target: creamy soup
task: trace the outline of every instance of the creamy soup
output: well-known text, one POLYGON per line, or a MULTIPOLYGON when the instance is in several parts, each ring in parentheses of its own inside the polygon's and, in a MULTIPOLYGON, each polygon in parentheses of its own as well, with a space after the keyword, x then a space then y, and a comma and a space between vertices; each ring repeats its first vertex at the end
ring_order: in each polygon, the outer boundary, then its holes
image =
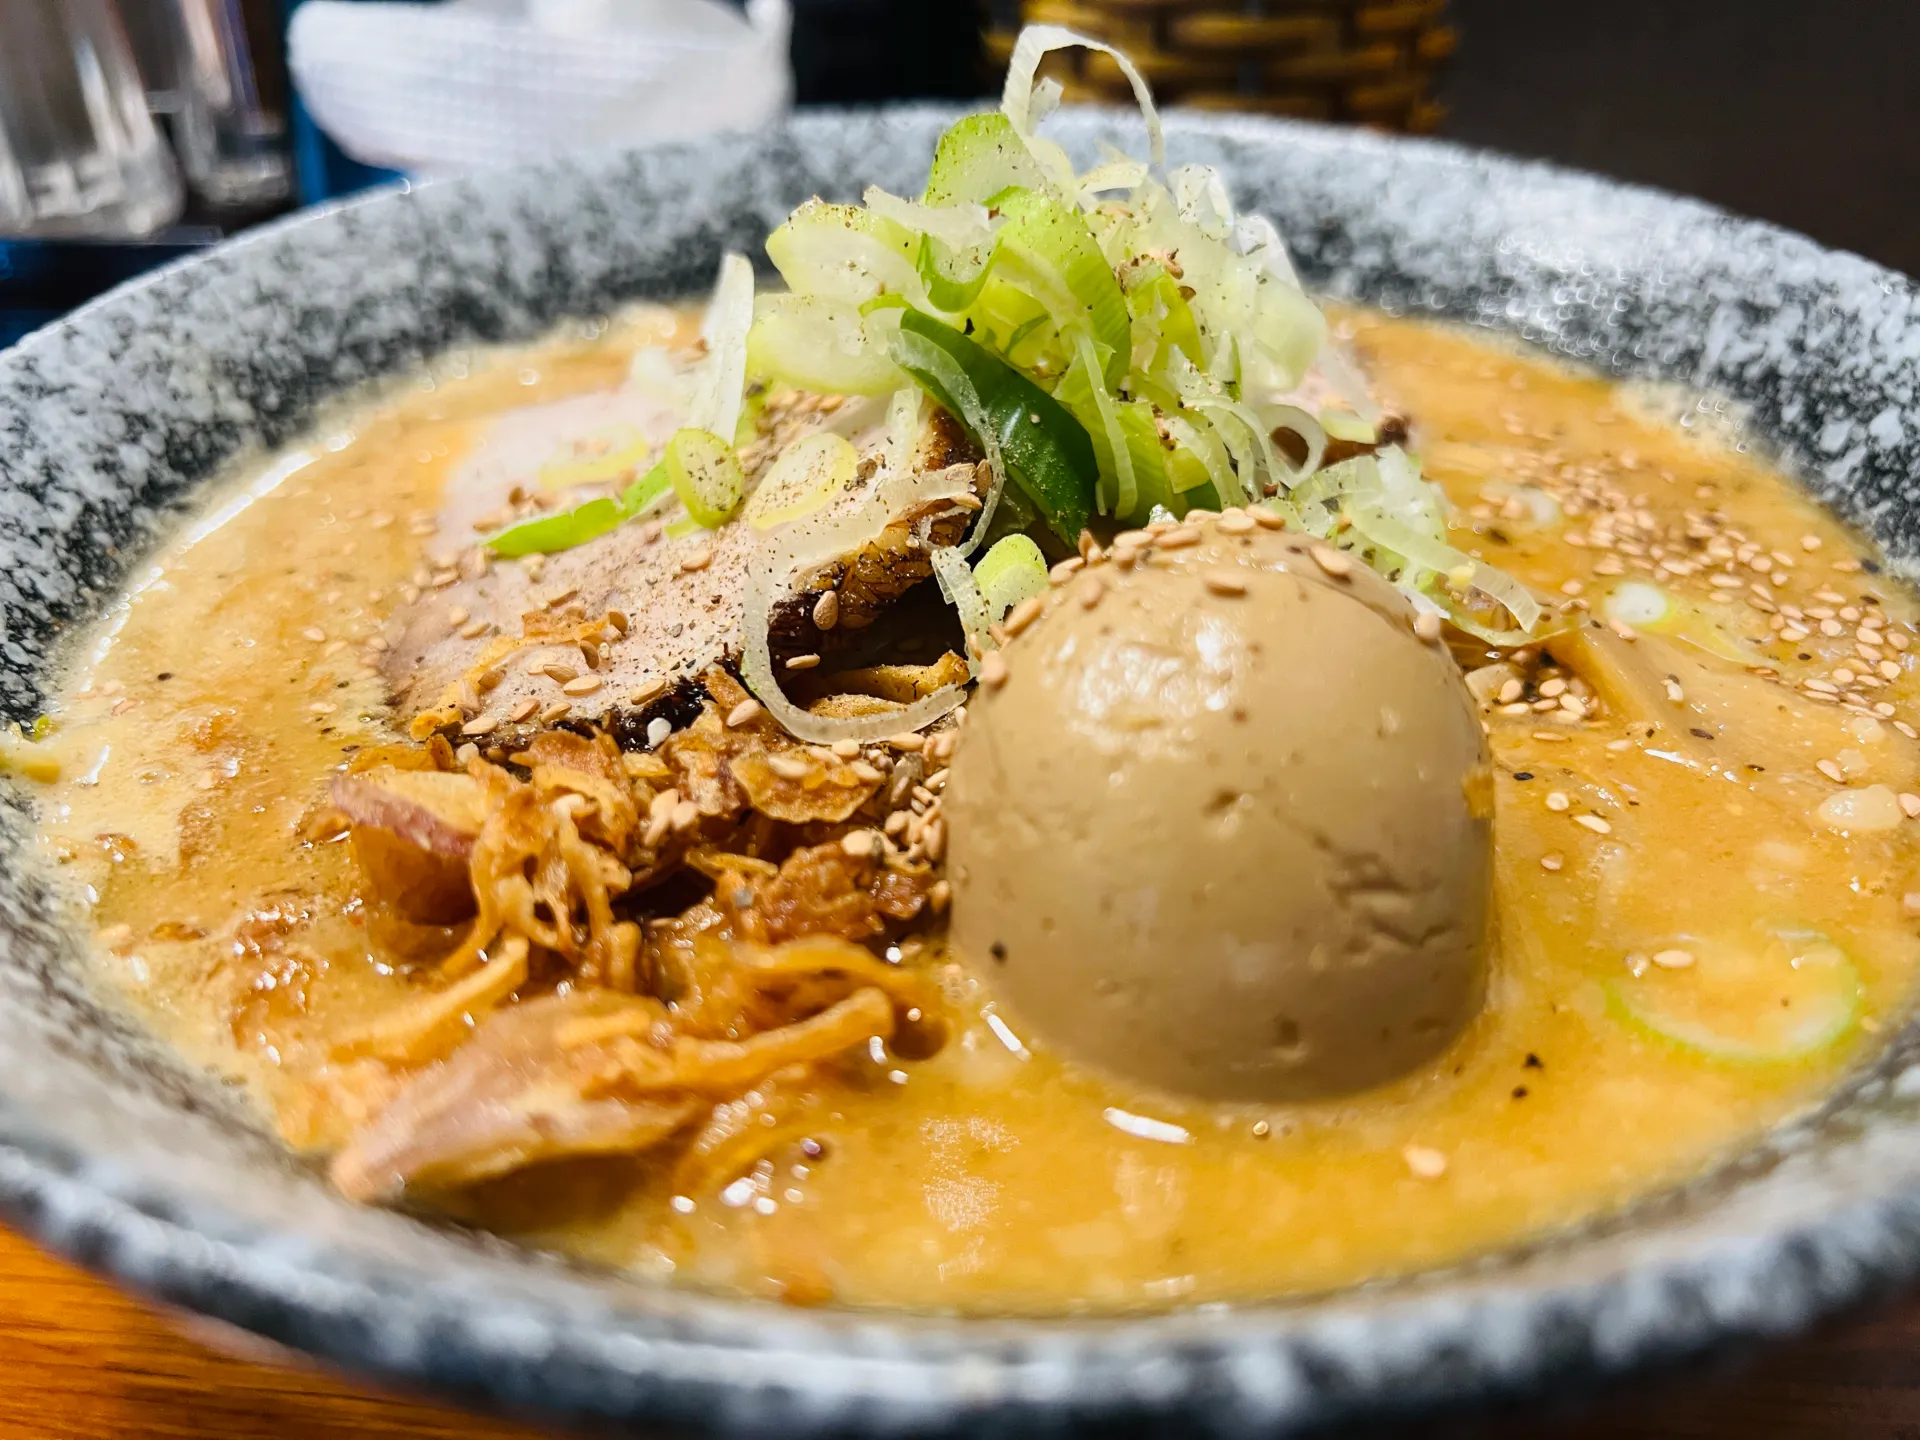
MULTIPOLYGON (((1410 446, 1453 501, 1451 541, 1530 585, 1557 618, 1537 643, 1502 649, 1451 637, 1485 724, 1493 775, 1495 924, 1485 1006, 1457 1041, 1401 1079, 1342 1098, 1263 1104, 1173 1099, 1071 1063, 996 1009, 992 964, 946 951, 934 905, 874 946, 923 981, 945 1019, 943 1044, 856 1046, 776 1105, 777 1084, 751 1089, 640 1152, 539 1164, 421 1201, 524 1240, 651 1276, 788 1301, 1012 1312, 1125 1309, 1309 1292, 1446 1263, 1580 1221, 1689 1176, 1820 1097, 1904 1011, 1915 965, 1913 604, 1860 542, 1721 428, 1672 424, 1675 407, 1446 328, 1355 313, 1342 321, 1375 393, 1411 423, 1410 446)), ((7 752, 37 794, 45 847, 98 938, 99 977, 189 1059, 238 1081, 295 1150, 326 1158, 418 1067, 341 1042, 443 985, 434 968, 462 931, 398 920, 367 888, 328 801, 334 777, 371 747, 413 745, 384 660, 399 612, 451 586, 450 488, 521 474, 627 376, 636 350, 684 342, 690 320, 661 310, 523 351, 470 355, 377 400, 220 488, 201 515, 139 567, 124 598, 73 646, 42 737, 7 752)))

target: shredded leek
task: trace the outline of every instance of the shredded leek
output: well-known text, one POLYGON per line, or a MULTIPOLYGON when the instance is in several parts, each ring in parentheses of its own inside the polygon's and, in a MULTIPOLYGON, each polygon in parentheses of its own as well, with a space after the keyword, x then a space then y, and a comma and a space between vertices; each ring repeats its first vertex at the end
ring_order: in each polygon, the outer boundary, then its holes
MULTIPOLYGON (((871 187, 860 206, 807 201, 768 237, 767 251, 793 293, 760 300, 743 353, 752 371, 807 389, 857 395, 900 394, 903 383, 951 412, 985 449, 995 480, 988 507, 960 548, 983 544, 1007 479, 1023 511, 1068 545, 1096 513, 1127 525, 1201 505, 1264 504, 1300 528, 1343 548, 1470 633, 1503 645, 1532 639, 1546 612, 1522 584, 1449 544, 1445 499, 1404 451, 1380 444, 1380 414, 1301 286, 1279 233, 1265 217, 1238 214, 1224 175, 1205 165, 1167 170, 1159 116, 1141 73, 1113 47, 1054 25, 1036 25, 1017 40, 999 112, 960 119, 939 139, 924 192, 914 200, 871 187), (1112 56, 1133 88, 1148 129, 1148 160, 1108 150, 1084 173, 1039 129, 1064 92, 1037 72, 1047 53, 1078 46, 1112 56), (1336 466, 1325 464, 1330 436, 1370 451, 1336 466), (1339 397, 1319 418, 1297 404, 1302 391, 1339 397)), ((974 577, 949 556, 937 562, 943 589, 975 633, 974 577)), ((890 447, 888 473, 899 474, 909 452, 901 442, 890 447)))
POLYGON ((702 332, 708 351, 688 415, 691 426, 722 436, 735 436, 743 402, 748 337, 754 314, 754 278, 751 264, 740 254, 728 253, 723 257, 719 280, 709 305, 702 332))

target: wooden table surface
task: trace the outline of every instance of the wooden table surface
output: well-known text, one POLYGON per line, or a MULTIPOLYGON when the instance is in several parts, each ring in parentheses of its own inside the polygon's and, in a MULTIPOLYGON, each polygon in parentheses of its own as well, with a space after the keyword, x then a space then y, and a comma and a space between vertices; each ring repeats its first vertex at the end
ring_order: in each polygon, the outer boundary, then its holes
MULTIPOLYGON (((236 1354, 236 1334, 154 1310, 0 1229, 0 1436, 20 1440, 124 1440, 128 1437, 194 1437, 198 1440, 531 1440, 539 1431, 396 1395, 267 1355, 236 1354)), ((1591 1440, 1622 1435, 1641 1440, 1829 1440, 1912 1440, 1920 1435, 1920 1295, 1791 1345, 1775 1348, 1722 1373, 1622 1386, 1572 1407, 1527 1410, 1447 1424, 1435 1432, 1519 1440, 1591 1440)), ((1423 1433, 1423 1427, 1395 1426, 1396 1438, 1423 1433)))

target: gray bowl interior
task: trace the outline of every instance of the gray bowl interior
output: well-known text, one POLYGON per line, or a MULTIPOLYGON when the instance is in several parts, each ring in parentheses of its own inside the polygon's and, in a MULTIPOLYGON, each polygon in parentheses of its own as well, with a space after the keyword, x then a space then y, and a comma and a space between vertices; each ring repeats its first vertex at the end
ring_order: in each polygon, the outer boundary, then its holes
MULTIPOLYGON (((1914 1270, 1920 1255, 1920 1084, 1910 1035, 1826 1108, 1701 1181, 1574 1234, 1450 1271, 1299 1303, 1098 1321, 1002 1321, 788 1310, 633 1282, 341 1202, 273 1143, 222 1087, 188 1071, 76 978, 76 941, 58 922, 17 801, 0 808, 0 1206, 17 1225, 134 1286, 349 1365, 498 1404, 734 1433, 1064 1432, 1106 1422, 1233 1436, 1509 1392, 1789 1329, 1914 1270)), ((282 224, 113 295, 0 357, 0 707, 12 719, 35 714, 51 644, 110 598, 122 575, 206 478, 237 456, 293 440, 329 400, 458 345, 534 337, 564 318, 703 289, 724 246, 750 249, 807 194, 852 199, 866 182, 915 193, 944 114, 920 110, 803 117, 765 136, 573 161, 419 188, 282 224)), ((1686 201, 1454 149, 1274 123, 1175 120, 1172 158, 1223 164, 1240 201, 1273 214, 1322 291, 1487 327, 1616 375, 1671 379, 1744 402, 1759 436, 1901 565, 1920 552, 1920 510, 1911 493, 1920 337, 1911 282, 1859 260, 1686 201)), ((1075 148, 1138 140, 1133 121, 1091 113, 1061 121, 1075 148)))

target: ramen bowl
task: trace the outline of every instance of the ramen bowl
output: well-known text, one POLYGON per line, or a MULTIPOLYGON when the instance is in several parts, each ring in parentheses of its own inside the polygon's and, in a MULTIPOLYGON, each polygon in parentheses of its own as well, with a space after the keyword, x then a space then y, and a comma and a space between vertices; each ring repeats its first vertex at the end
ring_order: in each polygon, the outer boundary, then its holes
MULTIPOLYGON (((1591 1222, 1464 1265, 1322 1295, 1131 1316, 1004 1319, 776 1306, 653 1283, 342 1200, 227 1088, 179 1060, 85 978, 83 937, 66 928, 18 801, 0 814, 0 1207, 15 1226, 133 1288, 372 1376, 437 1388, 478 1405, 725 1434, 965 1434, 987 1427, 1062 1433, 1114 1424, 1232 1437, 1532 1392, 1791 1331, 1911 1274, 1920 1259, 1920 1083, 1914 1035, 1900 1035, 1822 1104, 1694 1180, 1591 1222)), ((949 113, 918 109, 801 117, 762 135, 571 160, 395 191, 272 226, 112 294, 0 356, 0 700, 8 720, 33 719, 60 636, 99 614, 202 486, 240 460, 295 440, 345 398, 460 347, 528 339, 641 298, 678 299, 706 286, 724 249, 751 250, 805 196, 853 199, 868 182, 912 193, 949 113)), ((1671 381, 1739 406, 1749 434, 1826 504, 1873 536, 1896 569, 1920 554, 1920 501, 1913 492, 1920 328, 1911 282, 1861 260, 1693 202, 1447 146, 1262 121, 1182 118, 1169 125, 1170 159, 1221 165, 1243 205, 1268 212, 1290 238, 1307 284, 1329 297, 1464 323, 1617 378, 1671 381)), ((1131 134, 1127 119, 1090 111, 1061 118, 1061 137, 1081 155, 1131 134)))

